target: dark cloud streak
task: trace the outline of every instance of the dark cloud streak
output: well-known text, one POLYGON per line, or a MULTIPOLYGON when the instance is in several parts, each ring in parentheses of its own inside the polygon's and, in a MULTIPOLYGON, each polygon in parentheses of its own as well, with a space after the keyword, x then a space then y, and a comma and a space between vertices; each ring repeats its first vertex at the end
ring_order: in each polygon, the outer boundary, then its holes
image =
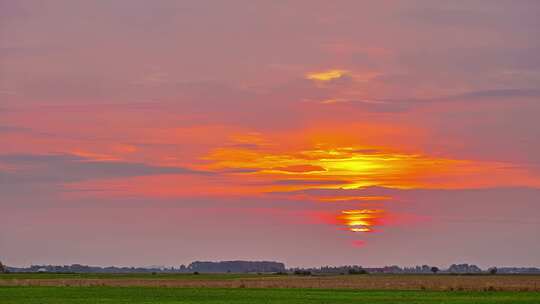
POLYGON ((8 171, 0 171, 0 184, 43 183, 43 182, 56 183, 65 183, 96 179, 114 178, 157 175, 186 174, 213 174, 208 172, 199 171, 178 167, 171 167, 150 165, 141 163, 120 161, 102 161, 85 158, 70 154, 50 154, 46 155, 32 154, 6 154, 0 156, 0 163, 16 169, 8 171))

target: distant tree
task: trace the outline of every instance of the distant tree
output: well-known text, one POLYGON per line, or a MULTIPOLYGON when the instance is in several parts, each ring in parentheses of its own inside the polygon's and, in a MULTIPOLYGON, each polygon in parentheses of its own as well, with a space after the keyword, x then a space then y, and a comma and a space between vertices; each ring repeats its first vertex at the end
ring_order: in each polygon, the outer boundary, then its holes
POLYGON ((0 262, 0 273, 5 273, 7 272, 7 268, 1 263, 3 262, 0 262))
POLYGON ((298 269, 299 270, 295 270, 294 273, 295 275, 310 276, 312 275, 311 271, 298 269))
POLYGON ((434 266, 432 267, 431 268, 431 272, 435 274, 438 272, 439 272, 439 268, 434 266))
POLYGON ((488 271, 491 275, 495 275, 497 273, 498 269, 496 267, 492 267, 488 269, 488 271))
POLYGON ((352 268, 348 270, 348 274, 352 275, 361 274, 366 274, 368 273, 365 269, 361 268, 352 268))

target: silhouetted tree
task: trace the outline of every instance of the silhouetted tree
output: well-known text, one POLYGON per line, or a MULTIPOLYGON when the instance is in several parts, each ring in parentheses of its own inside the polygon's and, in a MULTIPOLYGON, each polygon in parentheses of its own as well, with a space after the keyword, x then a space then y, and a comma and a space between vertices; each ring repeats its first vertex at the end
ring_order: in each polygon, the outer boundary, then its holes
POLYGON ((295 270, 294 273, 295 275, 310 276, 312 275, 311 271, 298 269, 299 270, 295 270))
POLYGON ((439 272, 439 268, 434 266, 432 267, 431 268, 431 272, 435 274, 438 272, 439 272))
POLYGON ((348 270, 348 274, 352 275, 359 274, 367 274, 367 271, 365 269, 361 268, 357 269, 356 268, 352 268, 348 270))
POLYGON ((7 272, 7 268, 1 263, 3 262, 0 262, 0 273, 5 273, 7 272))
POLYGON ((488 271, 491 275, 495 275, 497 273, 498 269, 496 267, 492 267, 488 269, 488 271))

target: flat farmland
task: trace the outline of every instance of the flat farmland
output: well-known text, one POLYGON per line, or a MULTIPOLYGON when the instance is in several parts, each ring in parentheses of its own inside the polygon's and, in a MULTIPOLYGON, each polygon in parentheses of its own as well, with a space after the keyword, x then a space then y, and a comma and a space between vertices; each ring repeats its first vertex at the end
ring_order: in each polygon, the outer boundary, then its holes
POLYGON ((309 304, 371 303, 376 304, 380 303, 441 304, 490 303, 525 304, 540 303, 540 293, 536 292, 499 291, 495 292, 475 291, 397 291, 393 290, 379 291, 374 291, 343 289, 321 289, 269 288, 263 289, 253 288, 173 288, 151 287, 61 287, 41 286, 23 287, 19 286, 9 287, 0 287, 0 304, 31 304, 114 303, 169 303, 218 303, 251 304, 263 303, 268 304, 309 304))
POLYGON ((389 275, 348 275, 326 276, 263 275, 251 274, 202 274, 198 275, 188 274, 46 274, 6 274, 0 275, 0 286, 59 286, 86 287, 97 286, 120 287, 163 287, 204 288, 296 288, 375 290, 464 291, 540 291, 540 276, 532 275, 389 275))

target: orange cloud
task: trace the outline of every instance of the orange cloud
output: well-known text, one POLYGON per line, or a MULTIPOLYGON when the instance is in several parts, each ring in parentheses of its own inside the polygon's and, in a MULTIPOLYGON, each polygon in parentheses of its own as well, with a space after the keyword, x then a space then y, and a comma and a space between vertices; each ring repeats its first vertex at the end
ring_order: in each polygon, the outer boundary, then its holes
MULTIPOLYGON (((259 177, 264 180, 273 181, 287 179, 312 179, 321 181, 328 180, 342 180, 342 184, 331 184, 317 187, 351 189, 372 186, 381 186, 399 188, 469 188, 491 186, 507 185, 509 177, 524 184, 538 184, 538 180, 519 168, 514 168, 503 163, 454 159, 428 156, 420 153, 398 152, 390 150, 381 150, 367 149, 361 146, 336 146, 329 144, 322 144, 314 147, 287 151, 238 148, 219 148, 215 150, 206 158, 209 162, 205 169, 211 170, 250 169, 254 171, 248 178, 259 177)), ((299 185, 275 185, 273 189, 265 189, 265 191, 277 191, 302 189, 299 185)), ((313 186, 307 185, 303 189, 313 188, 313 186)))
POLYGON ((305 75, 306 79, 318 81, 329 81, 333 80, 338 79, 348 74, 348 71, 339 69, 335 69, 331 70, 318 72, 314 72, 308 73, 305 75))
POLYGON ((285 167, 280 167, 272 168, 271 170, 280 172, 299 173, 304 173, 321 172, 327 170, 321 166, 305 164, 307 165, 293 165, 285 167))
POLYGON ((325 202, 345 202, 364 201, 387 201, 392 199, 391 197, 387 196, 339 196, 337 197, 321 197, 317 198, 317 200, 325 202))
MULTIPOLYGON (((412 151, 411 147, 404 147, 396 140, 393 146, 387 138, 401 134, 396 132, 410 133, 408 138, 414 138, 414 130, 403 128, 386 128, 375 126, 349 125, 341 127, 320 127, 293 132, 273 133, 242 132, 238 129, 226 129, 215 127, 199 127, 170 129, 152 132, 156 147, 148 146, 136 151, 128 147, 122 147, 115 153, 105 146, 101 149, 102 153, 79 150, 72 153, 94 159, 107 160, 121 157, 125 160, 171 167, 180 167, 212 173, 208 175, 138 177, 120 180, 96 182, 100 188, 109 189, 114 193, 128 193, 141 195, 186 197, 201 196, 248 196, 276 193, 283 197, 322 202, 343 203, 365 202, 380 203, 391 201, 390 197, 373 195, 308 197, 293 191, 313 189, 351 189, 377 186, 407 189, 414 188, 431 189, 438 188, 453 189, 504 186, 540 186, 539 179, 521 167, 515 167, 505 163, 445 158, 412 151), (180 153, 175 146, 160 146, 161 142, 167 140, 180 143, 196 142, 201 144, 180 153), (380 142, 377 133, 386 140, 380 142)), ((412 141, 407 145, 414 146, 412 141)))

